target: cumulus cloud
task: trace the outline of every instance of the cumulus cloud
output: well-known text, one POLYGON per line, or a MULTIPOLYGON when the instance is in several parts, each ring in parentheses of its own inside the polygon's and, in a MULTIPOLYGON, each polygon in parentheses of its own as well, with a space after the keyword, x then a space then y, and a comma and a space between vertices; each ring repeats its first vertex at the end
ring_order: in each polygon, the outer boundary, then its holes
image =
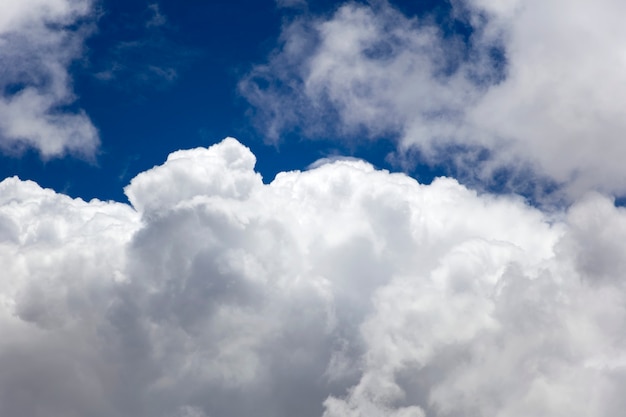
POLYGON ((88 415, 99 416, 201 417, 221 415, 297 416, 442 416, 495 415, 505 417, 536 415, 601 417, 619 415, 626 404, 621 393, 626 375, 626 341, 620 336, 625 323, 623 269, 626 212, 602 195, 593 193, 564 213, 545 214, 510 196, 480 195, 445 177, 423 186, 407 176, 377 170, 361 160, 336 160, 302 172, 283 172, 267 185, 254 170, 255 156, 233 138, 208 148, 175 152, 165 163, 135 177, 125 190, 132 204, 76 200, 13 177, 0 182, 0 333, 0 414, 7 417, 88 415))
POLYGON ((624 54, 626 31, 619 18, 625 12, 623 3, 612 0, 594 2, 554 0, 546 1, 524 0, 505 1, 455 0, 448 18, 468 28, 454 34, 428 17, 407 17, 384 0, 366 4, 348 2, 329 17, 300 17, 285 27, 279 47, 265 64, 256 66, 241 83, 241 92, 257 109, 259 123, 272 141, 296 129, 311 137, 332 135, 366 138, 397 137, 400 154, 415 146, 430 164, 453 160, 459 172, 471 173, 486 182, 503 172, 520 182, 529 171, 565 187, 570 196, 578 197, 590 190, 621 194, 626 193, 623 163, 625 119, 623 98, 626 82, 624 54))
POLYGON ((92 157, 99 143, 98 133, 84 110, 73 108, 75 99, 72 89, 72 82, 68 68, 73 61, 80 57, 84 39, 90 30, 88 22, 92 13, 92 0, 7 0, 0 3, 0 59, 3 63, 0 73, 0 147, 9 152, 18 152, 28 147, 36 148, 44 158, 58 156, 68 152, 87 157, 92 157))

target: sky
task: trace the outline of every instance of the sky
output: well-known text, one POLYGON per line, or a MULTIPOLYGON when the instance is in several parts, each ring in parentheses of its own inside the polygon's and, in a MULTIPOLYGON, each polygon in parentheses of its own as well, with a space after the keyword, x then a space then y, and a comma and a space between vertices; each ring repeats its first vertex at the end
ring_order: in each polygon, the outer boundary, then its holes
POLYGON ((430 0, 418 1, 234 0, 230 1, 3 0, 0 9, 0 415, 8 417, 213 417, 217 416, 314 417, 621 416, 626 405, 626 246, 626 169, 622 161, 626 151, 626 29, 621 21, 626 5, 615 0, 430 0))

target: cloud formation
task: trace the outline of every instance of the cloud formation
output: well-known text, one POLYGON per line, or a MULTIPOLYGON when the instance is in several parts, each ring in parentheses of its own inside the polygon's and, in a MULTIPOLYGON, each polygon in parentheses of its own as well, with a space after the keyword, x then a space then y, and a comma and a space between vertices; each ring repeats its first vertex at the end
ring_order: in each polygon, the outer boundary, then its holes
POLYGON ((254 170, 255 156, 233 138, 211 147, 175 152, 164 164, 138 175, 125 190, 133 206, 110 202, 75 200, 13 177, 0 182, 0 333, 0 416, 204 417, 217 415, 302 416, 445 416, 490 415, 514 417, 531 415, 605 417, 623 412, 626 347, 621 330, 625 324, 623 270, 626 212, 604 196, 592 193, 565 212, 547 215, 510 196, 479 195, 446 177, 424 186, 404 175, 379 171, 363 161, 337 160, 305 171, 283 172, 267 185, 254 170))
POLYGON ((0 148, 8 152, 20 152, 26 148, 34 148, 45 158, 71 153, 87 157, 92 157, 99 144, 98 132, 84 111, 76 108, 69 68, 72 62, 81 56, 84 40, 90 29, 88 22, 92 14, 92 0, 7 0, 0 3, 0 59, 3 63, 0 73, 0 148))
POLYGON ((320 17, 301 16, 284 28, 280 45, 265 64, 256 66, 240 85, 243 94, 257 110, 259 122, 271 141, 295 130, 310 137, 331 135, 374 140, 383 137, 397 137, 401 159, 409 147, 417 147, 429 163, 454 162, 458 171, 488 182, 504 172, 514 181, 529 184, 524 178, 529 172, 563 186, 570 196, 579 197, 591 189, 621 195, 626 193, 626 176, 621 157, 625 151, 625 65, 623 48, 626 31, 619 18, 625 12, 623 3, 611 0, 597 2, 516 0, 512 1, 460 0, 452 2, 449 19, 468 28, 469 38, 460 30, 453 32, 434 23, 435 19, 407 17, 385 1, 343 4, 333 15, 320 17))

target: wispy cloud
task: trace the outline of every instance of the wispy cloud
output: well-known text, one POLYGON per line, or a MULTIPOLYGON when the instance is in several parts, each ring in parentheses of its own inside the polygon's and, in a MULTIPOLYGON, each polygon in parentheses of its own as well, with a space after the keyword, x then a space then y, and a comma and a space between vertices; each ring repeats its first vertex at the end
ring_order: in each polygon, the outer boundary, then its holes
POLYGON ((276 0, 276 5, 280 8, 305 8, 307 5, 307 1, 305 0, 276 0))
POLYGON ((519 178, 528 170, 562 186, 570 196, 579 196, 590 190, 621 194, 626 193, 625 173, 621 156, 626 151, 623 133, 626 127, 625 106, 622 99, 626 81, 623 47, 626 31, 617 17, 625 11, 621 3, 607 0, 592 4, 557 0, 545 2, 527 1, 494 2, 493 1, 454 1, 450 16, 467 29, 455 33, 434 24, 432 19, 407 17, 384 1, 368 4, 347 3, 330 17, 301 16, 285 27, 280 46, 265 64, 256 66, 241 83, 241 91, 256 109, 259 122, 270 140, 275 140, 294 129, 308 137, 323 136, 377 138, 396 137, 400 154, 416 146, 429 163, 453 160, 465 161, 462 150, 472 152, 482 151, 488 158, 469 158, 470 164, 456 167, 486 182, 503 170, 519 178))
POLYGON ((87 157, 93 157, 99 143, 98 133, 84 110, 75 108, 71 76, 68 70, 71 63, 82 56, 84 39, 91 32, 92 5, 90 0, 71 1, 61 0, 52 2, 37 0, 8 0, 0 3, 0 59, 3 63, 0 73, 0 147, 6 152, 19 152, 28 147, 35 148, 46 158, 72 153, 87 157))
MULTIPOLYGON (((115 38, 119 38, 117 42, 98 56, 93 65, 95 78, 110 83, 117 88, 132 90, 139 88, 166 88, 178 79, 180 70, 196 55, 198 51, 177 44, 171 35, 175 28, 170 23, 158 4, 154 3, 147 6, 141 16, 144 20, 128 22, 128 26, 133 28, 124 27, 123 31, 116 26, 106 27, 105 31, 111 31, 106 35, 115 38)), ((133 19, 138 17, 133 15, 133 19)))
POLYGON ((160 7, 158 3, 148 5, 148 9, 152 14, 151 18, 145 23, 147 27, 156 27, 165 25, 167 22, 166 16, 161 13, 160 7))

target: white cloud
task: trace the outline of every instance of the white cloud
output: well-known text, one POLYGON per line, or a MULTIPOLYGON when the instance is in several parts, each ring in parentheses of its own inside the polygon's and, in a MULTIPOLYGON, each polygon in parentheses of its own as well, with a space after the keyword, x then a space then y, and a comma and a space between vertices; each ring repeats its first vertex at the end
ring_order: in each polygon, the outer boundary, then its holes
POLYGON ((307 1, 305 0, 276 0, 276 3, 279 8, 306 8, 307 6, 307 1))
POLYGON ((153 3, 148 6, 148 10, 152 13, 152 17, 150 19, 146 24, 147 27, 156 27, 165 25, 167 22, 166 16, 162 14, 158 3, 153 3))
POLYGON ((83 23, 91 17, 92 0, 5 0, 0 3, 0 59, 3 63, 0 75, 0 147, 9 152, 20 151, 26 147, 36 148, 45 159, 69 152, 86 157, 92 157, 99 143, 98 132, 83 110, 65 110, 76 101, 72 89, 72 81, 68 69, 69 65, 81 55, 84 37, 89 33, 89 26, 83 23))
POLYGON ((363 161, 339 160, 302 172, 281 173, 268 185, 253 171, 255 157, 234 139, 210 147, 172 153, 165 164, 138 175, 125 190, 135 209, 119 203, 74 200, 12 177, 0 183, 0 370, 0 415, 9 417, 82 415, 140 417, 239 415, 280 416, 444 416, 495 415, 505 417, 536 415, 601 417, 621 415, 626 344, 620 335, 626 319, 623 307, 626 289, 622 281, 626 212, 601 195, 590 195, 564 213, 545 214, 512 197, 475 194, 451 179, 441 178, 426 187, 403 175, 378 171, 363 161))
POLYGON ((456 160, 460 167, 489 182, 496 170, 507 169, 519 177, 529 170, 565 186, 570 196, 579 196, 592 189, 619 194, 626 194, 626 172, 623 167, 625 116, 624 89, 626 85, 624 50, 626 31, 619 17, 625 13, 623 2, 611 0, 596 2, 553 0, 548 1, 522 0, 517 1, 459 0, 454 2, 453 13, 472 27, 473 33, 468 42, 445 36, 430 19, 408 18, 385 2, 373 2, 369 5, 347 3, 330 17, 296 19, 284 29, 280 46, 265 65, 256 66, 241 85, 242 92, 258 110, 263 127, 271 141, 296 128, 310 136, 334 134, 374 139, 398 135, 401 154, 409 146, 418 146, 429 161, 456 160), (477 148, 488 149, 492 155, 487 160, 474 156, 477 148), (467 153, 449 150, 460 146, 467 153), (495 50, 504 58, 492 57, 495 50))

